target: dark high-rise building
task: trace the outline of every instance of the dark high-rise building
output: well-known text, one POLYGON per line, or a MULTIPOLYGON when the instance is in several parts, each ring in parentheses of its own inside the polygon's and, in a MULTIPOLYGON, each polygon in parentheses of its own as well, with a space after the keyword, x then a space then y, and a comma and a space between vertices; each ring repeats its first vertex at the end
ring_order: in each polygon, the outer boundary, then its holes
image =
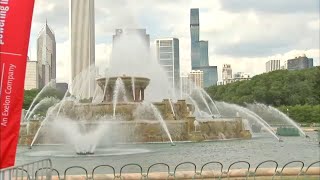
POLYGON ((203 71, 203 73, 204 87, 208 87, 217 84, 218 77, 217 72, 217 67, 215 66, 209 66, 208 44, 208 41, 204 41, 199 39, 200 33, 199 12, 198 8, 194 9, 190 9, 190 24, 191 46, 191 64, 192 70, 199 70, 203 71))
POLYGON ((192 69, 194 69, 194 67, 199 67, 200 65, 200 59, 199 54, 200 56, 199 49, 200 49, 199 44, 199 35, 200 37, 199 30, 199 9, 191 9, 190 14, 190 26, 191 44, 191 55, 192 69))
POLYGON ((299 70, 313 67, 313 58, 307 58, 306 55, 301 55, 303 56, 295 57, 297 58, 287 60, 287 69, 290 70, 299 70))

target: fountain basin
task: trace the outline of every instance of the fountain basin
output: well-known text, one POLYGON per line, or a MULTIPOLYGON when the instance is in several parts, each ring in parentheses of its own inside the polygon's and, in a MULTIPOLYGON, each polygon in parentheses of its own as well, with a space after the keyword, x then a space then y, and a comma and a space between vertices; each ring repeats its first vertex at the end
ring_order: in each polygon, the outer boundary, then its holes
POLYGON ((118 78, 122 78, 121 79, 124 84, 126 92, 126 96, 129 102, 130 101, 139 102, 144 100, 144 91, 149 84, 150 80, 150 79, 143 77, 133 77, 124 75, 120 77, 110 77, 109 79, 105 78, 100 78, 96 80, 98 84, 104 92, 104 101, 111 102, 113 101, 113 95, 116 82, 118 78))
MULTIPOLYGON (((201 141, 223 139, 247 139, 251 138, 250 131, 244 130, 241 118, 223 118, 199 122, 195 128, 194 123, 195 120, 192 116, 184 120, 165 120, 167 126, 173 141, 194 141, 196 142, 201 141)), ((157 142, 169 142, 170 140, 162 127, 158 121, 150 119, 143 120, 142 119, 130 121, 120 120, 96 121, 91 121, 81 122, 81 126, 87 129, 94 129, 105 125, 111 131, 106 131, 100 140, 106 140, 111 141, 114 143, 134 143, 157 142)), ((49 121, 43 128, 35 144, 59 144, 64 143, 63 140, 66 134, 58 134, 49 121)), ((32 139, 37 129, 32 129, 29 134, 20 134, 20 144, 28 144, 32 139)), ((41 124, 41 121, 33 121, 33 123, 41 124)), ((26 132, 23 125, 21 132, 26 132)), ((75 125, 81 121, 75 121, 75 125)))
POLYGON ((277 135, 282 136, 300 136, 299 130, 293 127, 278 127, 276 133, 277 135))

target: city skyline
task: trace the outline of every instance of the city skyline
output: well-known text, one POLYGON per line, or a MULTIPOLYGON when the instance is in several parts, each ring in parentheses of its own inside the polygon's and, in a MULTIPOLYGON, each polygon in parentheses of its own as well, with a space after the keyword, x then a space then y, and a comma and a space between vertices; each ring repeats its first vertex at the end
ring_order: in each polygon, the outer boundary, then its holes
MULTIPOLYGON (((200 38, 210 41, 213 45, 209 46, 209 59, 214 62, 209 64, 218 65, 218 72, 221 72, 223 63, 232 64, 235 71, 247 72, 254 75, 264 72, 265 67, 264 63, 271 59, 279 59, 282 61, 293 58, 298 54, 304 53, 309 57, 314 58, 314 65, 319 65, 319 42, 317 42, 319 31, 319 21, 317 5, 316 1, 308 2, 286 1, 280 4, 281 7, 287 5, 282 12, 277 11, 277 6, 276 2, 264 1, 265 6, 263 7, 258 4, 250 4, 246 1, 242 1, 243 6, 238 7, 236 2, 234 6, 222 1, 202 1, 201 3, 192 1, 165 3, 157 3, 152 7, 148 1, 138 1, 142 3, 131 4, 128 0, 124 6, 108 1, 96 0, 96 59, 96 65, 104 69, 108 63, 110 56, 112 45, 112 35, 115 29, 120 28, 145 28, 149 31, 151 43, 157 38, 166 37, 177 37, 180 41, 180 46, 181 72, 187 72, 191 70, 190 64, 190 49, 189 14, 190 8, 200 8, 200 20, 202 33, 200 38), (163 13, 164 8, 168 16, 173 17, 166 19, 156 14, 163 13), (270 33, 260 32, 267 27, 270 28, 270 33), (294 23, 290 23, 291 18, 297 19, 294 23), (242 24, 237 23, 239 19, 243 19, 242 24), (305 12, 304 14, 297 14, 296 11, 305 12), (140 14, 148 14, 148 16, 140 16, 140 14), (298 26, 302 28, 289 28, 298 26), (246 9, 246 4, 251 10, 246 9), (252 70, 252 66, 258 67, 252 70), (273 26, 269 27, 272 21, 273 26), (245 29, 250 29, 247 33, 245 29), (234 48, 238 49, 236 52, 234 48)), ((57 35, 57 76, 58 81, 69 81, 69 77, 65 72, 71 67, 66 60, 70 59, 67 51, 68 45, 67 29, 68 25, 68 3, 60 0, 55 1, 49 0, 47 1, 39 1, 35 4, 34 19, 31 34, 30 51, 31 59, 34 60, 35 48, 35 35, 39 30, 39 24, 43 24, 45 16, 47 17, 57 35)), ((221 73, 219 73, 219 79, 221 79, 221 73)))

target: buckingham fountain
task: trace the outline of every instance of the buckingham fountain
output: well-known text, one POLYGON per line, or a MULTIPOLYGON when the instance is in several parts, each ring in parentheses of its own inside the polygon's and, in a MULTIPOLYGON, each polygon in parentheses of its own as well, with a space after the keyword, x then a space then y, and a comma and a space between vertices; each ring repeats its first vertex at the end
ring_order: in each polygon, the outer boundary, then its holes
POLYGON ((140 143, 163 142, 170 142, 173 146, 176 141, 205 141, 221 139, 247 139, 252 137, 250 131, 246 129, 241 117, 215 117, 209 116, 198 119, 194 116, 198 108, 183 99, 174 101, 170 99, 164 99, 159 102, 144 102, 145 94, 148 90, 150 79, 143 77, 132 77, 123 75, 119 77, 101 78, 96 79, 96 83, 102 95, 99 102, 94 102, 90 100, 75 101, 72 97, 66 98, 48 111, 47 116, 44 121, 31 121, 30 129, 27 136, 25 128, 23 128, 20 137, 20 144, 51 144, 64 143, 60 140, 69 139, 78 154, 92 154, 99 142, 107 139, 119 143, 140 143))
MULTIPOLYGON (((44 98, 35 106, 31 105, 21 125, 19 144, 31 146, 41 144, 71 145, 78 155, 97 153, 97 148, 101 147, 108 149, 119 144, 158 143, 166 143, 174 145, 178 142, 197 142, 236 139, 250 139, 256 135, 267 134, 272 135, 276 140, 280 140, 272 126, 265 119, 260 116, 265 114, 273 120, 284 119, 282 124, 288 121, 295 125, 293 121, 285 115, 274 108, 258 104, 247 105, 247 107, 215 101, 208 95, 204 89, 193 86, 186 94, 172 87, 168 81, 167 74, 150 54, 150 49, 145 46, 145 41, 137 35, 124 35, 114 44, 109 68, 104 75, 97 76, 96 67, 91 67, 83 71, 76 76, 62 100, 58 100, 53 97, 44 98), (45 116, 35 116, 37 110, 43 106, 49 107, 45 116)), ((49 83, 34 100, 35 103, 40 95, 53 83, 49 83)), ((299 134, 304 135, 302 129, 299 134)))

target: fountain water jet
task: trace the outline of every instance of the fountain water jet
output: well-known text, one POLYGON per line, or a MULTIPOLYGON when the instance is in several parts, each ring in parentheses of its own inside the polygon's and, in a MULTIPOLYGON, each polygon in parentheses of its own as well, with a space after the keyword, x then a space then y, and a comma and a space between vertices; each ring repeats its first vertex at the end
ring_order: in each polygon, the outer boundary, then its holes
POLYGON ((33 100, 24 118, 25 119, 28 121, 30 117, 30 112, 32 109, 34 104, 39 98, 42 94, 43 93, 50 87, 51 87, 55 84, 55 80, 51 80, 48 84, 44 86, 41 90, 33 100))
POLYGON ((128 102, 126 95, 126 92, 124 84, 121 78, 119 76, 116 81, 116 82, 113 94, 113 117, 115 117, 117 103, 118 103, 120 93, 122 93, 124 102, 128 102))
POLYGON ((171 137, 170 133, 166 125, 166 124, 163 119, 158 109, 151 103, 149 104, 152 109, 153 112, 156 117, 156 118, 160 123, 163 128, 168 136, 169 139, 172 145, 174 145, 174 144, 171 137))
POLYGON ((170 99, 168 99, 172 113, 175 118, 176 116, 173 105, 172 104, 172 100, 170 99))
POLYGON ((135 95, 135 88, 134 77, 132 77, 131 80, 132 90, 133 98, 134 102, 136 100, 135 95))
POLYGON ((210 114, 210 115, 214 115, 213 114, 210 107, 209 106, 206 100, 205 99, 205 98, 202 92, 200 92, 202 91, 198 89, 200 88, 196 88, 196 93, 197 91, 200 96, 203 102, 207 108, 210 114))
POLYGON ((279 120, 283 120, 287 123, 291 125, 297 129, 300 133, 300 135, 307 137, 307 136, 304 131, 303 131, 301 127, 300 127, 289 117, 284 113, 278 110, 278 109, 271 106, 268 106, 264 104, 258 103, 254 103, 256 104, 247 104, 248 107, 253 110, 257 107, 262 108, 260 109, 264 112, 268 112, 273 116, 274 116, 281 119, 279 120))
POLYGON ((200 89, 203 94, 208 98, 214 107, 217 112, 219 117, 221 116, 221 115, 218 108, 217 107, 215 103, 212 99, 207 93, 204 89, 200 88, 202 89, 200 89))
POLYGON ((246 108, 235 104, 230 104, 225 102, 221 102, 221 103, 224 107, 228 107, 234 109, 239 112, 239 111, 245 114, 254 120, 263 127, 272 135, 279 141, 281 140, 276 134, 273 130, 271 126, 267 123, 259 116, 257 114, 246 108))

